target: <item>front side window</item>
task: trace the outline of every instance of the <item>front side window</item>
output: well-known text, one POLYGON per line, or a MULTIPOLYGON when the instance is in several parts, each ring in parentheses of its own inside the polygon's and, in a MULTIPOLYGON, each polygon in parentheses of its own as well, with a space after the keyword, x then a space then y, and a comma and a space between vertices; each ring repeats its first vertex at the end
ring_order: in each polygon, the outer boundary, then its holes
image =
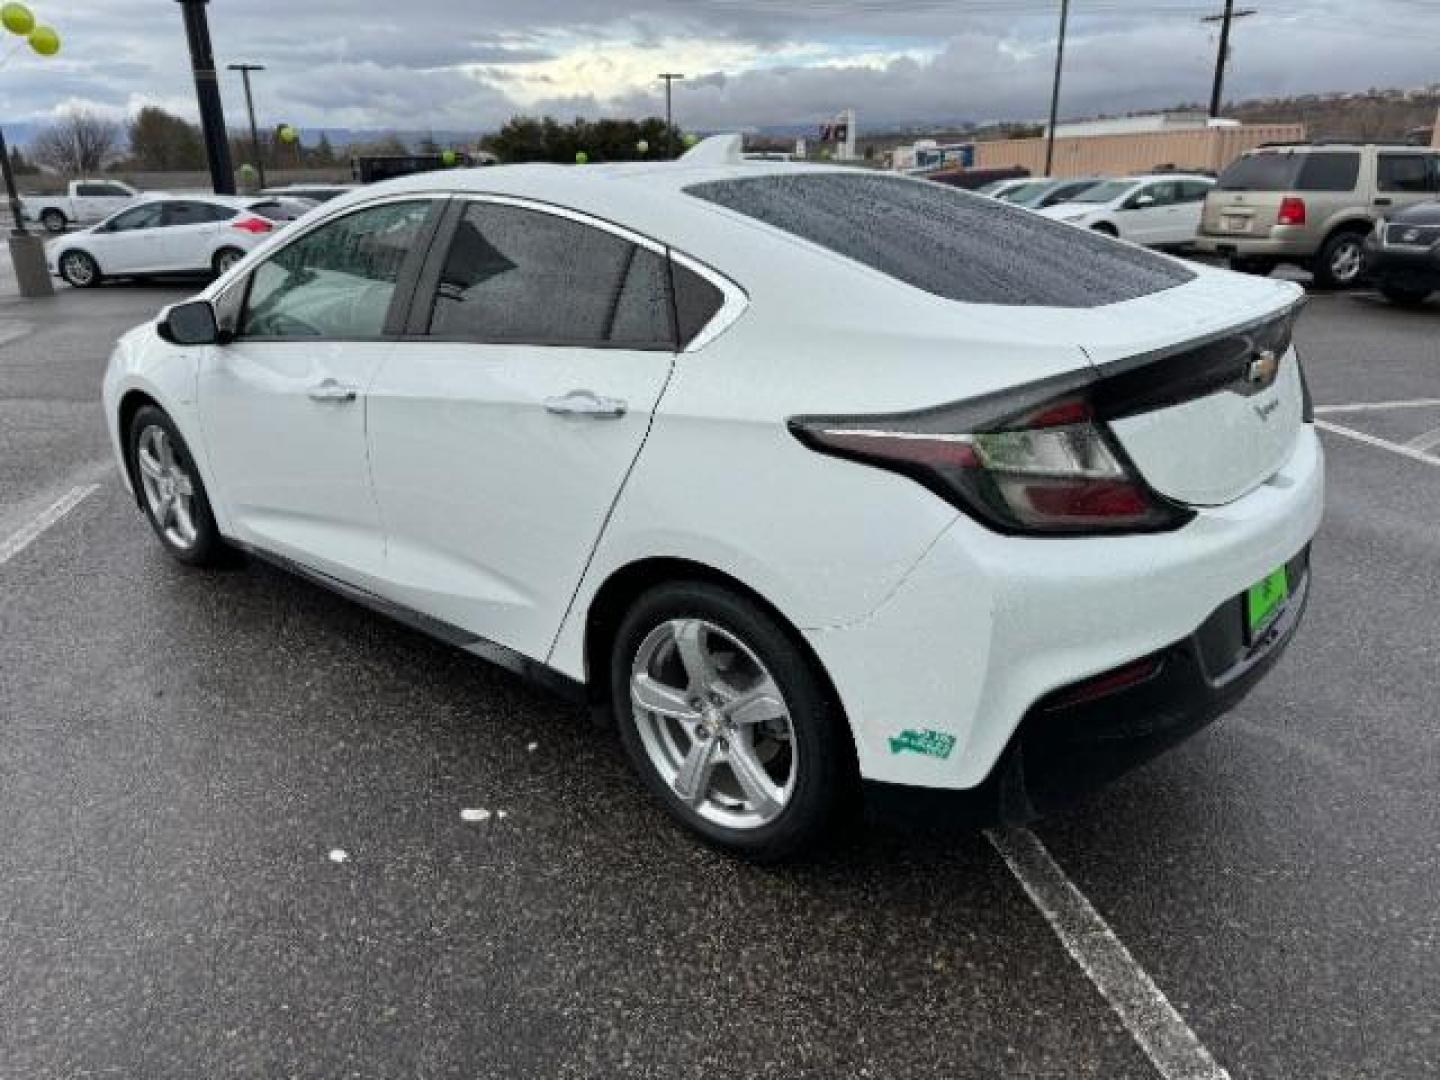
POLYGON ((162 203, 150 203, 124 212, 111 219, 106 231, 123 232, 154 228, 161 225, 164 211, 162 203))
POLYGON ((1177 202, 1177 185, 1173 182, 1164 182, 1148 185, 1140 189, 1126 204, 1126 208, 1131 209, 1170 206, 1177 202), (1148 199, 1144 206, 1140 205, 1141 199, 1148 199))
POLYGON ((554 214, 507 205, 477 202, 468 206, 457 226, 439 280, 429 326, 430 335, 479 341, 581 346, 622 345, 668 348, 673 341, 663 258, 609 232, 554 214))
POLYGON ((432 203, 427 200, 386 204, 355 212, 319 227, 274 254, 253 271, 239 329, 240 337, 365 339, 380 336, 403 264, 416 246, 432 203))
POLYGON ((1180 201, 1188 203, 1203 202, 1212 188, 1211 184, 1198 181, 1185 181, 1180 183, 1180 201))
POLYGON ((1377 171, 1377 182, 1379 190, 1387 192, 1410 193, 1429 193, 1436 190, 1436 176, 1431 155, 1415 154, 1397 154, 1383 153, 1378 156, 1377 171))

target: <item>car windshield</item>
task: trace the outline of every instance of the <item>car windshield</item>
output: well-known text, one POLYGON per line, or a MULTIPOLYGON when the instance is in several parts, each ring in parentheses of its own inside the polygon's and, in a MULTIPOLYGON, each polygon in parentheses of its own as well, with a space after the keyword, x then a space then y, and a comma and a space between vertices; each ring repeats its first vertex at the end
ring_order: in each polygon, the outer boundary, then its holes
POLYGON ((1053 186, 1050 181, 1040 181, 1021 184, 1004 191, 998 197, 1005 201, 1028 206, 1028 200, 1040 197, 1053 186))
POLYGON ((1182 265, 1137 247, 1121 246, 1087 230, 1074 229, 1029 211, 926 180, 827 171, 744 177, 687 186, 686 193, 752 218, 947 300, 1010 306, 1098 307, 1151 294, 1192 280, 1194 275, 1182 265))
POLYGON ((1069 201, 1075 203, 1108 203, 1124 196, 1137 186, 1136 181, 1126 180, 1099 182, 1093 187, 1074 196, 1069 201))

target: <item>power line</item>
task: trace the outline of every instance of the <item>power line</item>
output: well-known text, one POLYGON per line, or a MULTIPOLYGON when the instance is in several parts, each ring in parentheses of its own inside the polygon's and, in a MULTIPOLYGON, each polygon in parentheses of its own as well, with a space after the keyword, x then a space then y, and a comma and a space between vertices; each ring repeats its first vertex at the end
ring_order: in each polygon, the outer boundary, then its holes
POLYGON ((1221 110, 1225 72, 1230 50, 1229 43, 1232 24, 1235 19, 1253 16, 1258 13, 1257 9, 1249 8, 1236 11, 1234 7, 1234 0, 1225 0, 1225 10, 1220 14, 1205 16, 1201 21, 1207 23, 1221 22, 1221 29, 1209 114, 1212 119, 1218 117, 1221 110))

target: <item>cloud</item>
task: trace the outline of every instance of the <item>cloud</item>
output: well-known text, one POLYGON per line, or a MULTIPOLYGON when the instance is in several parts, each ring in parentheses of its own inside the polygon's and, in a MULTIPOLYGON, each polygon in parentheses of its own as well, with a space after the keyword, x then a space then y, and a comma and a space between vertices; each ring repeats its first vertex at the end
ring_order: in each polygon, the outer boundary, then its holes
MULTIPOLYGON (((656 74, 667 69, 688 74, 675 88, 676 117, 687 126, 707 129, 814 121, 847 106, 858 109, 862 126, 883 121, 1036 118, 1046 111, 1054 52, 1056 0, 629 0, 622 6, 598 0, 408 0, 402 5, 361 0, 229 0, 208 6, 229 118, 237 122, 243 107, 238 77, 222 71, 227 62, 265 63, 254 84, 262 123, 284 120, 308 127, 491 129, 516 112, 595 115, 657 114, 664 106, 656 74)), ((1232 97, 1424 84, 1434 79, 1433 41, 1440 35, 1440 10, 1423 0, 1368 0, 1361 20, 1350 0, 1269 0, 1237 26, 1229 90, 1232 97)), ((0 115, 18 121, 43 119, 68 102, 116 116, 154 102, 194 115, 192 85, 178 5, 151 0, 45 0, 45 15, 66 38, 61 56, 44 63, 19 52, 0 73, 0 115)), ((1207 98, 1216 45, 1214 29, 1198 20, 1212 6, 1200 0, 1153 0, 1134 6, 1099 1, 1074 7, 1061 110, 1071 116, 1159 107, 1207 98)))

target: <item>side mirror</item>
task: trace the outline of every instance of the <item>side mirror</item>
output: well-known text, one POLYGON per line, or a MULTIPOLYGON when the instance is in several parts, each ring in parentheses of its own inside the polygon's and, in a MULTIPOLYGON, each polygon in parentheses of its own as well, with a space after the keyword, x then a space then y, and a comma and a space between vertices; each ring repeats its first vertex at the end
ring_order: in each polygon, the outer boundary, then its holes
POLYGON ((198 300, 172 305, 160 320, 157 331, 162 339, 175 345, 190 346, 221 344, 221 337, 214 309, 209 301, 198 300))
POLYGON ((1131 205, 1135 209, 1142 209, 1154 206, 1156 204, 1156 200, 1154 196, 1147 194, 1141 194, 1134 199, 1131 205))

